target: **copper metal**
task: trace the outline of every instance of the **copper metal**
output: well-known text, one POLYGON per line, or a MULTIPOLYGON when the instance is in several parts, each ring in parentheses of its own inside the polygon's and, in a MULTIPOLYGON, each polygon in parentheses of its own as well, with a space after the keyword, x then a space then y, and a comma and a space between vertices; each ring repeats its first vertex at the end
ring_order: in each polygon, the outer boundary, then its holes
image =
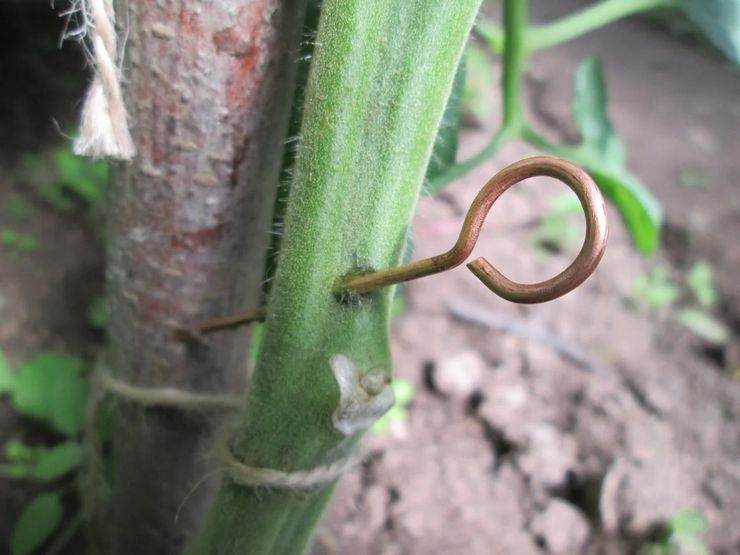
POLYGON ((605 203, 600 191, 589 175, 582 169, 564 160, 546 156, 538 156, 519 161, 505 168, 486 183, 470 206, 456 244, 447 253, 386 270, 347 278, 340 283, 343 290, 364 294, 380 288, 438 273, 459 266, 471 253, 478 239, 484 220, 495 201, 510 187, 528 178, 539 176, 548 176, 559 180, 570 187, 578 197, 586 215, 586 234, 583 245, 577 257, 563 272, 548 280, 532 284, 523 284, 511 281, 490 264, 485 258, 478 258, 466 266, 491 290, 502 298, 519 303, 537 303, 549 301, 568 293, 588 278, 595 269, 602 257, 607 243, 608 230, 605 203))
POLYGON ((259 307, 244 310, 225 316, 213 318, 202 321, 195 325, 192 331, 195 335, 206 334, 225 329, 236 327, 245 324, 257 321, 264 321, 266 316, 266 307, 259 307))

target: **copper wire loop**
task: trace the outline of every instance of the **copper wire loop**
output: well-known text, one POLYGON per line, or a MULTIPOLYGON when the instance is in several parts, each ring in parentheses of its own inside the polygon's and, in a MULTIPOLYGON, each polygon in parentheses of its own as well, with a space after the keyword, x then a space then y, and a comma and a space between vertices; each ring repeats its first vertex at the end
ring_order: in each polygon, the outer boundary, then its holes
POLYGON ((466 266, 493 292, 507 300, 519 303, 537 303, 549 301, 569 292, 581 284, 592 274, 602 257, 607 243, 608 231, 605 203, 599 188, 584 170, 564 160, 547 156, 539 156, 522 160, 510 165, 495 175, 486 183, 470 206, 456 244, 446 253, 387 270, 347 278, 341 284, 343 288, 363 294, 380 288, 434 274, 459 266, 468 258, 477 242, 483 223, 494 202, 510 187, 528 178, 539 176, 551 177, 559 180, 571 188, 578 197, 584 210, 586 221, 586 234, 583 245, 576 259, 562 272, 550 279, 535 284, 523 284, 512 281, 503 275, 484 258, 478 258, 466 266))

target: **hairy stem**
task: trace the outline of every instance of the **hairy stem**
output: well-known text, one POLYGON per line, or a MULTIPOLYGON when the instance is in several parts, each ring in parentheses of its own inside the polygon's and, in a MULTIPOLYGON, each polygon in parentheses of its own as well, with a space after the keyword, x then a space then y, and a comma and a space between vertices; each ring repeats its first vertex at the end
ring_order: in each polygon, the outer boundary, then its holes
MULTIPOLYGON (((346 275, 364 269, 388 267, 399 263, 412 215, 459 61, 480 0, 404 0, 326 0, 323 4, 312 65, 306 89, 301 136, 286 213, 284 237, 267 309, 263 341, 247 404, 231 443, 232 452, 247 465, 290 471, 318 468, 347 455, 360 438, 351 411, 337 415, 342 398, 336 376, 338 360, 363 374, 372 370, 390 375, 388 324, 393 288, 341 303, 334 294, 335 285, 346 275)), ((303 552, 332 491, 332 485, 306 492, 238 486, 226 478, 201 534, 189 549, 192 554, 294 555, 303 552)))

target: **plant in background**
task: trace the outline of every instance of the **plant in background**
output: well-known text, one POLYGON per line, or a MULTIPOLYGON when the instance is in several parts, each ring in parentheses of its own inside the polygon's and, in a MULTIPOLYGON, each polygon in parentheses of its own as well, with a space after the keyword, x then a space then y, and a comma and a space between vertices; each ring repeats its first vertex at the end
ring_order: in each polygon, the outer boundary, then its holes
POLYGON ((731 333, 723 323, 713 315, 712 310, 716 307, 718 295, 714 282, 712 265, 705 261, 698 261, 688 271, 683 284, 676 283, 670 276, 670 269, 664 265, 657 266, 650 271, 639 275, 635 278, 632 291, 627 300, 635 309, 648 314, 655 313, 670 317, 685 326, 696 335, 711 344, 724 345, 729 341, 731 333))
POLYGON ((645 546, 639 551, 643 555, 711 555, 711 552, 704 542, 701 537, 707 526, 705 518, 697 511, 683 511, 673 516, 667 524, 663 539, 645 546))
POLYGON ((22 156, 17 171, 19 179, 28 184, 33 193, 53 208, 61 212, 68 212, 74 208, 76 198, 92 205, 104 200, 108 178, 108 163, 77 157, 67 145, 55 149, 49 154, 26 154, 22 156))
POLYGON ((37 239, 31 234, 20 232, 8 227, 0 227, 0 246, 1 246, 20 252, 27 252, 36 250, 38 246, 37 239))
POLYGON ((59 353, 44 353, 24 363, 15 371, 0 351, 0 395, 8 395, 15 410, 20 414, 41 424, 47 429, 63 439, 49 446, 30 446, 17 439, 10 439, 3 447, 5 462, 0 468, 0 472, 8 478, 32 481, 47 484, 45 490, 29 502, 15 525, 11 542, 11 555, 28 555, 54 537, 46 553, 58 553, 83 524, 81 512, 68 518, 66 528, 59 530, 63 520, 63 497, 77 492, 77 472, 82 465, 84 449, 81 441, 85 418, 89 386, 85 364, 80 359, 59 353))
POLYGON ((393 395, 395 400, 394 404, 386 413, 373 423, 371 430, 375 433, 381 434, 386 432, 396 426, 405 424, 408 419, 408 412, 407 407, 412 401, 415 395, 415 389, 412 382, 408 380, 400 378, 394 378, 392 384, 393 395))

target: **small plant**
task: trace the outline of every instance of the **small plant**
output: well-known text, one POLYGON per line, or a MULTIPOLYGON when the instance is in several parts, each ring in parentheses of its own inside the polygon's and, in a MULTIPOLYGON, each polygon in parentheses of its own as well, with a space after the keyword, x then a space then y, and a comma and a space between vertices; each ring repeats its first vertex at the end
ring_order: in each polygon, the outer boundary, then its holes
POLYGON ((394 405, 380 418, 373 424, 371 430, 376 433, 381 434, 386 432, 396 426, 405 424, 408 419, 408 412, 407 407, 412 401, 415 395, 415 390, 412 382, 405 379, 397 378, 392 381, 392 388, 395 400, 394 405))
POLYGON ((30 501, 15 524, 11 541, 11 555, 27 555, 54 538, 46 553, 57 553, 82 525, 81 513, 71 517, 66 528, 59 531, 63 519, 62 498, 77 487, 75 477, 82 464, 84 450, 81 440, 84 425, 89 385, 84 362, 78 358, 58 353, 44 353, 21 365, 16 373, 0 351, 0 394, 9 395, 15 411, 42 424, 52 431, 62 436, 63 440, 50 446, 31 446, 17 439, 10 439, 3 448, 6 463, 0 467, 7 478, 48 483, 49 489, 30 501))
POLYGON ((581 228, 577 219, 579 216, 582 220, 583 211, 579 201, 575 196, 571 194, 557 197, 552 200, 548 211, 542 219, 534 233, 533 239, 536 245, 546 252, 561 252, 577 246, 581 236, 581 228))
POLYGON ((31 234, 19 232, 11 228, 4 227, 0 227, 0 246, 2 246, 18 252, 28 252, 36 250, 38 247, 38 243, 35 237, 31 234))
POLYGON ((91 204, 99 203, 105 196, 108 179, 108 167, 106 163, 78 157, 66 145, 58 148, 48 155, 26 154, 22 157, 17 171, 20 178, 32 188, 33 192, 54 209, 64 213, 74 209, 76 198, 91 204))
POLYGON ((655 267, 652 271, 640 275, 635 278, 630 299, 631 303, 638 309, 643 311, 667 309, 676 303, 680 297, 681 293, 680 288, 670 279, 669 270, 665 265, 655 267))
POLYGON ((717 305, 718 295, 714 283, 712 267, 704 260, 693 265, 686 274, 685 285, 681 286, 670 278, 669 269, 665 266, 658 266, 651 271, 640 275, 635 279, 632 292, 628 300, 636 309, 646 313, 659 312, 668 315, 686 327, 699 337, 713 344, 723 345, 729 341, 731 335, 727 327, 709 311, 717 305), (683 301, 681 306, 677 306, 679 301, 683 301))
POLYGON ((711 552, 701 538, 702 533, 706 530, 706 521, 700 513, 695 511, 687 511, 676 514, 668 523, 664 539, 644 546, 640 555, 711 555, 711 552))

